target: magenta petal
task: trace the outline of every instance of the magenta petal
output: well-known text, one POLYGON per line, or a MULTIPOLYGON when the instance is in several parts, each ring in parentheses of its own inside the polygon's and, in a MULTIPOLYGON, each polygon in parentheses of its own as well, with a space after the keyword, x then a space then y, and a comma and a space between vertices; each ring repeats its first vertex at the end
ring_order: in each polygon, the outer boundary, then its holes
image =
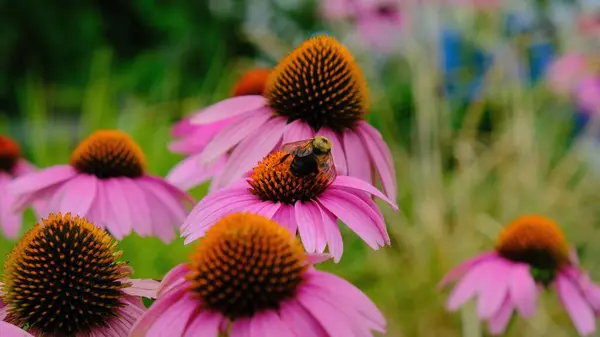
POLYGON ((314 265, 322 263, 331 259, 332 256, 330 254, 320 253, 307 253, 306 256, 306 262, 311 265, 314 265))
POLYGON ((465 273, 477 264, 490 259, 497 258, 497 252, 486 252, 474 258, 465 261, 458 266, 453 269, 445 275, 443 279, 439 282, 438 287, 440 288, 445 286, 454 281, 465 273))
POLYGON ((74 215, 78 215, 82 217, 86 217, 96 197, 96 188, 98 179, 94 176, 85 174, 80 174, 67 182, 61 190, 65 190, 58 209, 56 210, 63 213, 70 212, 74 215))
POLYGON ((221 171, 226 163, 227 157, 223 156, 206 166, 201 165, 199 155, 192 155, 182 161, 172 168, 165 179, 170 183, 184 190, 188 190, 196 186, 201 184, 210 179, 221 171))
POLYGON ((345 337, 360 336, 355 329, 352 319, 344 314, 339 307, 334 306, 324 299, 322 298, 321 294, 316 294, 306 291, 299 293, 298 300, 302 305, 302 306, 310 312, 320 323, 330 336, 343 336, 345 337))
POLYGON ((158 319, 172 306, 176 306, 187 292, 187 287, 184 285, 161 296, 135 324, 131 331, 130 337, 145 337, 152 330, 156 329, 159 331, 164 328, 156 324, 158 319))
POLYGON ((229 337, 252 337, 250 331, 251 327, 251 323, 250 319, 246 318, 242 318, 234 321, 232 325, 229 337))
POLYGON ((23 159, 19 159, 16 164, 12 171, 13 174, 17 177, 18 177, 32 173, 39 171, 36 167, 27 161, 23 159))
POLYGON ((317 233, 316 226, 322 226, 322 218, 319 209, 314 208, 311 202, 305 203, 301 202, 297 202, 294 204, 296 221, 298 225, 299 233, 303 244, 307 252, 316 252, 316 239, 317 233))
POLYGON ((314 138, 314 133, 310 126, 304 122, 300 120, 294 120, 294 121, 286 125, 283 135, 282 144, 284 144, 314 138))
POLYGON ((100 183, 104 184, 105 191, 107 194, 107 199, 110 209, 112 215, 111 219, 121 228, 120 232, 124 235, 128 235, 132 229, 132 223, 128 206, 128 202, 125 197, 125 193, 120 184, 119 183, 119 178, 112 178, 110 179, 105 179, 100 183))
POLYGON ((294 300, 289 301, 284 303, 280 311, 280 315, 282 319, 292 330, 296 332, 296 336, 303 336, 326 337, 328 336, 326 332, 321 325, 310 313, 294 300))
POLYGON ((285 227, 295 236, 297 231, 297 224, 295 216, 295 211, 294 206, 286 205, 287 204, 282 204, 278 211, 273 215, 272 219, 281 225, 285 227))
POLYGON ((22 214, 13 209, 14 197, 10 193, 6 191, 6 187, 12 179, 6 174, 0 172, 0 227, 5 236, 10 239, 15 239, 18 237, 22 223, 22 214))
POLYGON ((184 295, 181 299, 177 301, 176 305, 172 305, 164 310, 160 315, 153 323, 153 326, 144 337, 180 336, 183 336, 187 324, 198 305, 198 301, 194 298, 192 294, 189 293, 184 295))
POLYGON ((503 303, 500 308, 494 316, 490 319, 489 324, 489 330, 492 335, 502 335, 506 329, 512 315, 513 310, 513 306, 510 300, 506 297, 503 303))
POLYGON ((223 318, 219 314, 206 312, 201 312, 194 317, 186 328, 185 333, 182 337, 196 337, 200 336, 213 337, 219 337, 219 326, 223 318))
POLYGON ((323 227, 325 238, 327 242, 329 247, 329 251, 335 263, 339 262, 343 254, 343 245, 342 238, 337 219, 331 212, 320 207, 322 215, 323 227))
POLYGON ((104 185, 100 179, 96 184, 96 196, 95 201, 89 209, 87 217, 89 221, 102 228, 106 228, 107 220, 106 222, 108 210, 109 205, 107 203, 106 197, 106 193, 104 189, 104 185))
POLYGON ((69 165, 58 165, 33 173, 15 179, 8 187, 9 192, 16 196, 20 196, 29 193, 34 193, 49 186, 60 183, 77 175, 77 172, 69 165))
POLYGON ((162 296, 163 294, 167 292, 175 285, 180 283, 180 281, 185 282, 185 277, 189 272, 189 270, 186 263, 181 263, 170 270, 163 278, 159 286, 157 291, 158 293, 158 297, 162 296))
POLYGON ((479 291, 482 282, 490 270, 492 270, 495 266, 494 260, 487 260, 473 266, 458 283, 451 294, 447 304, 447 309, 451 311, 455 311, 465 303, 479 291))
POLYGON ((356 177, 366 182, 372 182, 372 178, 373 176, 370 161, 366 160, 369 156, 359 136, 353 131, 348 130, 343 133, 343 143, 347 164, 347 175, 356 177))
POLYGON ((509 262, 499 259, 494 262, 494 269, 490 269, 481 284, 479 296, 477 303, 477 312, 480 318, 485 319, 491 318, 500 308, 504 300, 508 294, 509 283, 509 279, 513 266, 512 262, 509 262))
POLYGON ((203 109, 202 111, 190 118, 190 124, 207 124, 217 122, 232 117, 257 110, 266 105, 266 100, 263 96, 257 95, 250 95, 246 96, 242 96, 226 99, 203 109))
POLYGON ((380 233, 378 227, 369 214, 373 210, 367 209, 362 206, 363 202, 357 197, 348 193, 329 189, 318 198, 319 203, 336 216, 365 241, 371 248, 376 249, 384 245, 385 240, 385 236, 380 233))
POLYGON ((18 327, 6 322, 0 321, 0 336, 5 337, 33 337, 33 335, 32 335, 18 327))
POLYGON ((215 179, 219 180, 219 187, 224 187, 238 179, 246 172, 256 165, 262 158, 270 153, 274 149, 281 139, 285 125, 285 120, 279 117, 275 117, 265 123, 263 127, 257 129, 236 147, 233 151, 222 173, 215 179))
POLYGON ((245 139, 256 130, 261 128, 271 117, 271 114, 267 113, 260 113, 258 114, 250 114, 239 118, 229 124, 224 128, 210 141, 201 153, 199 158, 202 163, 209 163, 212 161, 225 154, 239 143, 245 139))
MULTIPOLYGON (((347 175, 347 164, 346 157, 344 152, 344 148, 341 141, 337 134, 330 129, 326 128, 321 128, 317 133, 317 135, 321 135, 327 137, 330 141, 332 146, 331 150, 334 161, 336 172, 340 175, 347 175)), ((365 156, 363 160, 367 158, 365 156)))
POLYGON ((153 299, 157 298, 158 288, 160 284, 159 282, 151 279, 130 279, 126 282, 130 282, 132 284, 131 287, 124 288, 123 292, 132 296, 139 297, 144 297, 153 299))
POLYGON ((354 177, 346 176, 337 176, 331 186, 337 186, 351 189, 362 192, 366 192, 376 196, 385 201, 395 210, 399 210, 398 209, 397 205, 380 192, 379 190, 372 185, 364 181, 354 177))
POLYGON ((513 268, 513 270, 510 276, 509 287, 511 300, 515 305, 521 316, 527 318, 533 316, 536 309, 537 295, 538 291, 534 280, 530 273, 529 266, 524 264, 516 264, 513 268))
POLYGON ((118 180, 127 201, 128 207, 130 214, 132 227, 137 234, 141 236, 148 236, 152 234, 152 224, 151 211, 143 191, 138 186, 135 182, 127 178, 122 178, 118 180))
POLYGON ((366 147, 380 176, 385 191, 391 200, 396 200, 397 197, 396 176, 394 165, 391 153, 387 145, 382 138, 380 133, 366 122, 359 122, 360 126, 358 132, 366 147))
POLYGON ((596 330, 595 317, 593 310, 586 301, 577 287, 566 277, 561 273, 559 273, 556 278, 555 285, 557 293, 563 305, 569 314, 579 334, 585 336, 591 334, 596 330))
POLYGON ((258 337, 295 337, 294 333, 282 320, 275 312, 267 311, 262 314, 262 325, 265 327, 264 334, 256 336, 258 337))

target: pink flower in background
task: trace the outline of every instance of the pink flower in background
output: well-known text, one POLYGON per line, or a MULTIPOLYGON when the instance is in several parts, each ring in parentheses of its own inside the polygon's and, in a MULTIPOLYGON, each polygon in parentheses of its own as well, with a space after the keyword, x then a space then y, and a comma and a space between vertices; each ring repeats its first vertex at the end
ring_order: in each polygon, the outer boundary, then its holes
POLYGON ((169 242, 175 238, 175 231, 186 217, 186 202, 192 202, 191 197, 159 177, 149 175, 146 171, 146 160, 142 149, 125 133, 115 130, 102 130, 94 133, 79 144, 72 154, 70 164, 66 165, 58 165, 15 179, 8 187, 15 197, 15 208, 21 209, 38 200, 47 200, 46 212, 70 212, 88 218, 97 225, 108 229, 117 239, 121 239, 133 230, 141 236, 155 235, 165 242, 169 242))
POLYGON ((534 315, 537 304, 537 298, 542 288, 552 288, 557 294, 562 304, 570 316, 579 334, 585 336, 593 333, 596 329, 595 317, 600 314, 600 288, 591 282, 587 274, 577 266, 576 257, 571 253, 567 242, 561 230, 552 220, 538 216, 524 216, 517 219, 506 227, 499 236, 495 251, 485 253, 465 262, 448 273, 439 285, 444 286, 454 281, 458 281, 446 305, 450 311, 455 311, 473 297, 477 297, 477 313, 480 318, 488 322, 490 332, 494 335, 501 335, 505 330, 510 319, 515 311, 525 319, 534 315))
POLYGON ((361 72, 349 51, 333 38, 325 36, 319 36, 307 40, 279 63, 270 74, 264 95, 243 96, 227 99, 207 108, 192 118, 191 123, 208 126, 228 119, 232 121, 210 141, 198 158, 208 165, 231 151, 223 170, 215 177, 214 185, 218 188, 225 187, 241 178, 260 159, 284 143, 307 139, 320 135, 329 138, 333 145, 333 156, 338 173, 359 178, 372 183, 376 172, 386 193, 391 200, 396 200, 396 180, 393 160, 389 149, 377 130, 364 120, 368 107, 367 88, 361 72))
MULTIPOLYGON (((22 218, 23 214, 22 210, 14 210, 15 197, 7 191, 7 187, 14 179, 36 171, 35 167, 22 158, 19 145, 12 139, 4 135, 0 135, 0 225, 1 233, 6 237, 10 239, 14 239, 18 237, 22 224, 22 218)), ((43 203, 35 203, 36 209, 43 207, 43 203)))
MULTIPOLYGON (((192 188, 210 179, 222 170, 226 162, 228 154, 224 154, 210 163, 202 163, 199 157, 199 155, 205 148, 210 141, 228 125, 234 120, 232 119, 225 119, 218 122, 205 125, 192 124, 190 119, 203 112, 201 110, 191 115, 184 118, 173 127, 172 132, 173 137, 178 138, 169 145, 169 149, 173 152, 189 155, 189 156, 173 168, 166 177, 167 181, 182 189, 187 190, 192 188)), ((231 94, 232 97, 251 95, 262 95, 263 93, 270 70, 265 68, 255 68, 245 72, 240 78, 234 87, 231 94)))
POLYGON ((548 71, 548 80, 552 89, 558 93, 566 95, 572 94, 579 84, 582 79, 589 73, 589 59, 583 54, 575 52, 571 52, 563 55, 558 58, 553 62, 548 71))
POLYGON ((182 235, 186 236, 186 244, 191 242, 202 236, 223 216, 236 212, 244 211, 253 212, 276 220, 294 234, 298 231, 307 252, 323 252, 328 244, 331 254, 336 262, 341 258, 343 251, 343 244, 337 220, 341 220, 373 249, 390 243, 383 217, 371 195, 381 198, 397 210, 397 206, 373 186, 357 178, 346 176, 338 176, 331 182, 324 172, 300 177, 296 177, 290 170, 292 155, 284 159, 286 153, 276 152, 268 156, 255 168, 248 178, 230 186, 209 194, 197 204, 181 227, 182 235))
POLYGON ((579 81, 577 89, 575 94, 575 98, 578 103, 579 107, 583 108, 586 112, 595 114, 600 113, 600 76, 586 76, 579 81))
POLYGON ((1 337, 28 336, 18 328, 26 329, 32 336, 72 336, 81 337, 104 336, 127 337, 133 325, 146 310, 140 297, 156 298, 159 283, 152 280, 129 279, 133 270, 119 260, 123 253, 116 250, 116 242, 108 233, 83 218, 59 214, 50 215, 23 236, 8 256, 4 266, 3 281, 0 285, 0 333, 1 337))
POLYGON ((590 14, 585 14, 581 16, 578 20, 577 24, 579 32, 585 35, 592 37, 600 37, 600 13, 594 13, 590 14))
POLYGON ((373 331, 384 333, 386 329, 385 319, 372 301, 357 288, 335 275, 315 270, 311 265, 324 260, 321 256, 307 256, 300 245, 286 229, 277 223, 262 216, 248 213, 235 213, 220 219, 206 234, 190 257, 191 263, 177 265, 162 280, 157 300, 133 328, 131 337, 156 336, 193 336, 214 337, 225 335, 232 337, 275 336, 280 337, 311 336, 319 337, 340 336, 348 337, 373 336, 373 331))

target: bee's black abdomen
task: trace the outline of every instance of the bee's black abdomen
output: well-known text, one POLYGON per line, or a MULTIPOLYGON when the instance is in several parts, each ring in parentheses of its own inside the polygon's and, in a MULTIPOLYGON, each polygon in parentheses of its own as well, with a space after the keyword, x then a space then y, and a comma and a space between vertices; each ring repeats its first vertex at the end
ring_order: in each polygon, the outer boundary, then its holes
POLYGON ((295 156, 290 166, 290 170, 294 176, 299 177, 305 176, 313 173, 317 175, 319 171, 317 159, 312 155, 301 157, 295 156))

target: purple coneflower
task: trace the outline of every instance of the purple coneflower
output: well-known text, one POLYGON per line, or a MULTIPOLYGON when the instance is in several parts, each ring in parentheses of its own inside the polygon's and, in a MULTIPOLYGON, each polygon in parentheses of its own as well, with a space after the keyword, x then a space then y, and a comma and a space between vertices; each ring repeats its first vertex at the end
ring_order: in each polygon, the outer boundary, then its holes
MULTIPOLYGON (((155 298, 159 283, 152 280, 140 280, 128 279, 133 270, 119 260, 123 252, 116 251, 116 241, 105 231, 95 226, 84 218, 72 217, 70 213, 63 215, 59 213, 50 215, 23 236, 8 256, 4 266, 4 271, 0 285, 0 320, 25 330, 35 336, 107 336, 124 337, 128 336, 132 326, 145 311, 141 297, 155 298)), ((16 330, 3 324, 0 329, 16 330)))
MULTIPOLYGON (((207 164, 202 164, 200 158, 200 154, 211 140, 229 124, 234 120, 228 119, 205 125, 192 124, 190 119, 203 112, 201 110, 193 114, 184 118, 173 127, 172 132, 173 137, 179 138, 169 145, 169 149, 174 152, 188 155, 188 157, 175 166, 166 177, 168 181, 182 189, 188 190, 210 179, 222 171, 227 159, 227 154, 223 154, 212 162, 207 164)), ((251 95, 262 95, 270 72, 270 70, 265 68, 255 68, 247 71, 242 75, 234 87, 231 94, 232 97, 251 95)))
POLYGON ((189 243, 204 235, 210 227, 216 223, 218 219, 228 214, 241 211, 253 212, 276 220, 294 234, 298 231, 307 252, 323 252, 327 246, 336 263, 342 257, 343 245, 337 219, 341 220, 371 247, 375 249, 389 243, 389 238, 382 214, 370 195, 374 195, 384 200, 397 210, 397 206, 373 186, 357 178, 346 176, 337 176, 331 183, 324 172, 300 177, 294 176, 290 170, 292 155, 281 161, 286 154, 282 152, 274 152, 259 162, 248 178, 216 191, 208 195, 197 204, 181 227, 182 234, 187 237, 185 242, 189 243))
POLYGON ((174 226, 178 228, 186 216, 185 200, 192 200, 186 194, 159 177, 149 175, 146 171, 146 161, 143 151, 127 134, 116 130, 104 130, 96 132, 80 143, 71 156, 70 164, 53 166, 17 179, 8 187, 16 197, 16 206, 22 208, 36 200, 48 199, 46 212, 68 212, 85 217, 99 226, 108 229, 115 238, 120 239, 129 234, 132 229, 141 236, 156 235, 166 243, 175 238, 174 226))
POLYGON ((455 311, 473 297, 477 297, 477 314, 483 320, 488 321, 490 333, 497 335, 502 334, 515 310, 523 317, 530 317, 535 313, 538 295, 542 288, 551 288, 555 290, 560 300, 570 316, 579 334, 588 335, 596 331, 595 318, 600 312, 600 288, 591 282, 587 274, 577 266, 574 255, 572 255, 568 243, 559 227, 550 219, 538 216, 523 216, 511 223, 501 232, 494 251, 485 253, 460 265, 446 275, 439 285, 444 286, 459 279, 447 303, 448 310, 455 311))
POLYGON ((393 160, 389 149, 378 131, 364 120, 368 107, 367 87, 361 72, 349 51, 331 36, 317 36, 306 41, 286 57, 274 68, 269 76, 264 95, 241 96, 228 99, 211 106, 192 118, 192 124, 209 125, 226 120, 232 120, 207 145, 199 157, 202 162, 211 163, 231 151, 224 168, 215 179, 214 183, 217 188, 225 187, 243 176, 258 160, 284 143, 307 139, 319 135, 329 138, 333 144, 333 155, 338 172, 372 182, 376 171, 389 198, 396 200, 396 181, 393 160))
POLYGON ((16 326, 6 322, 2 321, 0 321, 0 336, 5 337, 34 337, 26 331, 16 326))
POLYGON ((178 265, 167 274, 161 284, 158 299, 132 329, 132 337, 168 335, 173 336, 193 336, 216 337, 221 334, 230 337, 259 336, 272 336, 283 337, 306 336, 324 337, 333 336, 372 336, 372 331, 385 332, 386 322, 374 303, 357 288, 337 276, 315 270, 311 265, 322 257, 307 256, 302 247, 286 229, 277 223, 262 216, 249 213, 235 213, 220 219, 205 235, 190 258, 190 263, 178 265))
POLYGON ((10 239, 14 239, 18 237, 22 224, 22 212, 15 210, 13 206, 15 201, 14 196, 7 191, 7 186, 16 178, 34 172, 35 168, 22 157, 19 145, 12 139, 4 135, 0 135, 0 228, 3 235, 10 239))

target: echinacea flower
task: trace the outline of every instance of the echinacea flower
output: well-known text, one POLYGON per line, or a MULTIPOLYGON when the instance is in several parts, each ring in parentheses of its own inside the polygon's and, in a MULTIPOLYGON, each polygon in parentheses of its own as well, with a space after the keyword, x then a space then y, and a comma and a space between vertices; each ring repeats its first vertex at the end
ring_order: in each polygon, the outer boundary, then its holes
MULTIPOLYGON (((184 118, 173 127, 172 132, 173 137, 178 138, 169 145, 169 149, 174 152, 187 155, 189 156, 175 166, 169 173, 165 179, 181 189, 187 190, 208 180, 221 171, 226 163, 227 158, 227 154, 224 154, 211 163, 206 165, 201 162, 199 156, 209 142, 226 126, 231 123, 232 119, 226 119, 215 123, 204 125, 191 124, 191 119, 203 111, 202 110, 184 118)), ((231 97, 251 95, 262 95, 270 72, 270 70, 265 68, 255 68, 245 72, 240 78, 232 90, 231 97)))
POLYGON ((157 176, 149 175, 146 170, 146 160, 142 149, 126 134, 117 130, 102 130, 94 133, 79 144, 72 154, 69 165, 56 165, 22 177, 13 181, 9 188, 16 197, 15 204, 19 207, 24 207, 36 200, 48 199, 46 212, 68 212, 85 217, 102 228, 107 228, 115 238, 120 239, 129 234, 132 229, 141 236, 155 235, 167 243, 176 237, 173 227, 178 227, 186 217, 186 200, 192 200, 185 193, 157 176))
POLYGON ((19 145, 12 139, 4 135, 0 135, 0 225, 1 233, 8 238, 13 239, 17 238, 22 224, 22 212, 14 209, 15 197, 7 191, 8 184, 18 177, 34 172, 35 168, 22 157, 19 145))
POLYGON ((549 68, 548 73, 548 79, 550 87, 556 92, 565 95, 569 95, 573 93, 583 78, 589 74, 590 70, 588 57, 582 53, 570 52, 558 57, 549 68))
POLYGON ((16 326, 6 322, 2 321, 0 321, 0 336, 5 337, 34 337, 26 331, 16 326))
POLYGON ((211 106, 192 118, 192 124, 209 125, 230 119, 230 123, 219 132, 208 144, 200 156, 202 162, 211 163, 230 151, 230 155, 222 171, 215 178, 214 184, 218 188, 224 187, 236 181, 264 156, 285 143, 307 139, 319 135, 329 138, 333 145, 333 156, 338 172, 372 182, 376 171, 387 196, 394 201, 396 197, 396 179, 392 157, 389 149, 378 131, 363 119, 368 111, 368 99, 366 83, 359 68, 348 50, 332 37, 316 36, 306 41, 282 60, 272 71, 268 80, 264 95, 241 96, 228 99, 211 106))
POLYGON ((297 177, 289 170, 293 157, 289 156, 282 162, 286 154, 282 152, 274 152, 259 162, 248 178, 232 185, 209 194, 197 204, 181 227, 182 235, 186 236, 186 244, 191 242, 204 235, 210 227, 225 215, 241 211, 247 211, 259 214, 275 220, 287 228, 292 234, 298 232, 307 251, 322 253, 327 245, 331 254, 336 262, 341 258, 343 250, 342 238, 337 222, 338 218, 342 221, 371 247, 375 249, 390 243, 383 216, 370 195, 376 196, 384 200, 397 210, 397 206, 373 186, 357 178, 338 175, 331 183, 324 172, 297 177))
POLYGON ((579 334, 588 335, 596 330, 595 318, 600 312, 600 288, 592 283, 587 274, 579 268, 576 258, 562 232, 555 222, 550 219, 538 216, 522 216, 504 228, 499 237, 494 251, 485 253, 465 262, 448 273, 439 285, 443 286, 459 280, 447 303, 448 310, 455 311, 473 297, 477 297, 477 314, 483 320, 488 321, 490 332, 495 335, 502 334, 515 310, 524 318, 530 317, 535 313, 538 296, 542 288, 554 289, 564 307, 570 316, 579 334))
MULTIPOLYGON (((118 244, 106 231, 97 227, 83 218, 59 213, 50 215, 23 236, 8 256, 4 266, 4 271, 0 285, 0 320, 25 330, 33 336, 99 336, 126 337, 134 324, 146 309, 140 297, 155 298, 160 283, 152 280, 142 280, 128 279, 133 270, 119 260, 123 253, 116 250, 118 244)), ((16 330, 3 324, 1 329, 16 330)))
POLYGON ((311 265, 324 258, 317 256, 307 256, 302 247, 286 229, 275 222, 259 215, 248 213, 236 213, 220 219, 207 233, 190 257, 191 262, 178 265, 169 272, 162 281, 158 298, 133 328, 131 337, 154 336, 193 336, 214 337, 275 336, 280 337, 311 336, 317 337, 340 336, 373 336, 372 331, 385 332, 386 322, 374 303, 357 288, 337 276, 315 270, 311 265))

